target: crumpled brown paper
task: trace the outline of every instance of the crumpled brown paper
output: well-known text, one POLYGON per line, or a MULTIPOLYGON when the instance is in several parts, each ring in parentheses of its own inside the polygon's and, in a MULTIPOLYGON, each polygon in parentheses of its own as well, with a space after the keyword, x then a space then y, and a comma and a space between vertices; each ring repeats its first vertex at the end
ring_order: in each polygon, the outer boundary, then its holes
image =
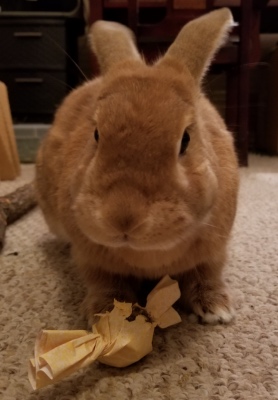
POLYGON ((85 330, 61 331, 43 330, 36 339, 34 359, 30 359, 28 374, 33 389, 38 389, 57 382, 81 368, 85 367, 96 360, 108 365, 118 367, 125 367, 139 360, 152 351, 152 342, 154 330, 156 326, 163 328, 179 323, 181 319, 179 315, 171 306, 180 298, 180 292, 177 281, 172 280, 169 276, 165 276, 150 293, 147 298, 147 303, 145 308, 129 303, 122 303, 115 300, 113 310, 100 315, 100 319, 92 328, 92 333, 85 330))

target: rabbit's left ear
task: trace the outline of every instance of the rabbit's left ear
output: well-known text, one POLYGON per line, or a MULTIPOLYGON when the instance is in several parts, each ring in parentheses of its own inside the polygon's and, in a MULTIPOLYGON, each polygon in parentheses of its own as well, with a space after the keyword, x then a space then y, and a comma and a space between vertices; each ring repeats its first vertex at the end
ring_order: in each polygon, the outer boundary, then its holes
POLYGON ((162 59, 158 61, 157 65, 166 65, 171 66, 171 60, 174 67, 176 61, 185 64, 194 78, 199 83, 204 75, 215 53, 225 40, 229 31, 233 24, 233 18, 229 8, 223 8, 211 12, 188 23, 183 27, 179 34, 162 59))
POLYGON ((93 24, 90 30, 90 40, 91 46, 99 62, 101 73, 105 73, 119 62, 127 60, 135 60, 143 62, 135 44, 135 40, 133 32, 128 28, 118 23, 100 20, 93 24))

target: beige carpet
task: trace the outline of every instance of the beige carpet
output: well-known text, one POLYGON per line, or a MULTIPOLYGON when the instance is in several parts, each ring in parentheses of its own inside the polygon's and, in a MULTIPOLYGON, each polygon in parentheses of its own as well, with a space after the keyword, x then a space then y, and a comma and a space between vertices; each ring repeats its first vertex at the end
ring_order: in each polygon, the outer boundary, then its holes
MULTIPOLYGON (((78 308, 83 292, 82 286, 76 276, 66 248, 50 235, 38 210, 33 212, 9 228, 4 252, 1 258, 0 289, 0 399, 5 400, 69 400, 152 399, 197 400, 233 400, 273 400, 278 399, 278 188, 278 158, 251 156, 250 168, 241 170, 242 178, 238 215, 231 244, 229 265, 226 271, 226 278, 232 286, 237 310, 237 320, 229 326, 203 326, 188 321, 185 316, 181 325, 156 333, 153 352, 137 364, 122 370, 95 364, 61 383, 38 392, 32 392, 27 377, 27 362, 32 353, 35 337, 41 328, 59 329, 84 328, 85 324, 78 314, 78 308)), ((33 174, 33 166, 24 166, 22 177, 13 183, 0 183, 0 192, 4 193, 28 180, 33 174)))

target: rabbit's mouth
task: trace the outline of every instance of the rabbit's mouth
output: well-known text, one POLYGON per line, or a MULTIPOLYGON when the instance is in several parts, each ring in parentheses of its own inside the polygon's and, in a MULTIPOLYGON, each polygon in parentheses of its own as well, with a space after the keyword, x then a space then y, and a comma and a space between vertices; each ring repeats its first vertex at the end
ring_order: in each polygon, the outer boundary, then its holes
POLYGON ((166 251, 171 250, 185 241, 191 241, 191 239, 195 237, 196 231, 196 226, 193 225, 191 226, 181 232, 171 235, 166 235, 160 238, 155 235, 136 235, 125 233, 103 237, 101 238, 93 235, 90 239, 94 242, 105 247, 117 250, 126 249, 137 251, 139 252, 144 251, 152 252, 153 251, 166 251))

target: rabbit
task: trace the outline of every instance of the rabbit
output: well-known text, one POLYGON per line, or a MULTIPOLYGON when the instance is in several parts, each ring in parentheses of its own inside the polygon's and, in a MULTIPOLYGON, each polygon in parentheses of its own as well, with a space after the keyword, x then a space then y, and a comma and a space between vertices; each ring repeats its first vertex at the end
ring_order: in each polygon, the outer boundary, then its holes
POLYGON ((66 97, 56 113, 53 124, 39 148, 36 163, 36 188, 39 204, 51 231, 71 244, 72 256, 87 288, 87 292, 82 308, 91 324, 96 314, 110 310, 115 299, 128 302, 143 301, 145 294, 154 283, 167 274, 178 280, 181 292, 180 305, 187 311, 195 314, 204 323, 228 323, 234 318, 234 311, 229 292, 222 275, 231 231, 236 211, 239 181, 238 164, 232 135, 227 129, 223 120, 202 91, 202 81, 214 55, 226 38, 233 21, 230 9, 222 8, 211 12, 192 21, 184 26, 166 53, 152 64, 147 64, 137 50, 133 34, 128 28, 115 22, 98 21, 91 26, 89 34, 91 47, 98 59, 101 75, 76 88, 66 97))

